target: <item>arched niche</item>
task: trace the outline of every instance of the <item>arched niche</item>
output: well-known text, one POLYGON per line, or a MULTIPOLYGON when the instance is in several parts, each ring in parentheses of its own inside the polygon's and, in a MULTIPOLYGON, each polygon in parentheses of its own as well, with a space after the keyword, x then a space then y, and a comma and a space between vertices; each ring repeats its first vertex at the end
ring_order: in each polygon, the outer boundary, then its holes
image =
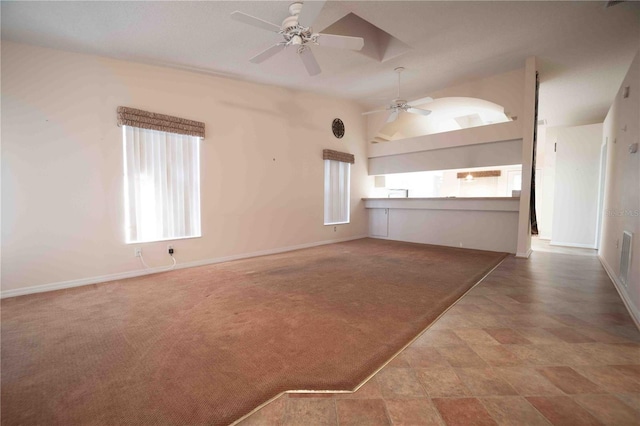
POLYGON ((436 99, 428 103, 414 106, 418 108, 432 110, 431 114, 427 116, 403 112, 395 122, 385 123, 379 131, 374 141, 379 142, 396 140, 426 135, 453 131, 475 127, 507 122, 512 120, 501 105, 482 99, 467 97, 446 97, 436 99))

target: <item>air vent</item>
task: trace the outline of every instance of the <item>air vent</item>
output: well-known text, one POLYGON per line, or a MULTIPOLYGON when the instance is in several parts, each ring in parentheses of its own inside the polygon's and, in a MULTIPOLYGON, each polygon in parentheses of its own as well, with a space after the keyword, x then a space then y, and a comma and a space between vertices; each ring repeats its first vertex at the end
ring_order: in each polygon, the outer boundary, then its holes
POLYGON ((625 287, 629 286, 628 285, 628 276, 631 264, 632 257, 631 256, 632 242, 633 234, 629 232, 625 231, 623 233, 622 248, 620 264, 620 280, 625 287))

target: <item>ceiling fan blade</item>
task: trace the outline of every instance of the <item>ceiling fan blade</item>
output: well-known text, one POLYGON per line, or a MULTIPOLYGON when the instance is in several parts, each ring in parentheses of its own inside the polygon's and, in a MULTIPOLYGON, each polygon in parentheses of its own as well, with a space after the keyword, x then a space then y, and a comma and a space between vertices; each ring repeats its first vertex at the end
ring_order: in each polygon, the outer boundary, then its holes
POLYGON ((395 121, 385 123, 379 131, 377 136, 386 138, 390 140, 395 140, 403 127, 407 124, 404 119, 408 114, 403 114, 398 110, 398 115, 395 121))
POLYGON ((407 112, 421 115, 426 116, 430 114, 433 111, 427 110, 411 107, 410 107, 406 109, 407 112))
POLYGON ((280 26, 263 20, 244 13, 239 11, 235 11, 231 13, 231 18, 240 22, 269 31, 275 32, 279 32, 281 30, 280 26))
POLYGON ((314 76, 320 73, 321 71, 320 67, 315 58, 310 48, 304 48, 299 54, 300 57, 307 71, 310 76, 314 76))
POLYGON ((417 106, 426 104, 434 101, 434 99, 430 97, 425 97, 407 103, 407 105, 412 106, 417 106))
POLYGON ((399 110, 398 109, 394 109, 396 110, 392 111, 388 118, 387 117, 386 123, 390 123, 396 121, 398 118, 399 114, 399 110))
POLYGON ((364 44, 364 39, 360 37, 356 37, 319 33, 317 36, 316 41, 318 45, 326 47, 355 50, 359 51, 363 48, 364 44))
POLYGON ((367 115, 382 112, 390 110, 388 109, 390 108, 385 108, 387 109, 374 110, 366 112, 363 112, 362 115, 367 115))
POLYGON ((298 21, 301 25, 306 26, 311 26, 318 16, 325 3, 325 0, 320 1, 318 0, 314 0, 312 1, 305 1, 299 14, 298 15, 298 21))
POLYGON ((251 58, 250 62, 258 64, 273 56, 285 48, 285 45, 281 44, 277 44, 267 49, 251 58))

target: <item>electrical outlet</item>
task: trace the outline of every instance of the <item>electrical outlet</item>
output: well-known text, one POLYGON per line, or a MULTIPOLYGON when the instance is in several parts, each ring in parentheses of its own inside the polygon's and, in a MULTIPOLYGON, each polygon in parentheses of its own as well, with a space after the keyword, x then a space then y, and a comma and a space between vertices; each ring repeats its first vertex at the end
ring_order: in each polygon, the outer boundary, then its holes
POLYGON ((168 245, 167 248, 169 254, 172 255, 173 255, 174 251, 174 249, 172 245, 168 245))
POLYGON ((334 227, 334 232, 338 231, 337 230, 337 228, 335 225, 334 227))
POLYGON ((135 248, 134 251, 135 257, 141 257, 142 255, 142 249, 140 248, 135 248))

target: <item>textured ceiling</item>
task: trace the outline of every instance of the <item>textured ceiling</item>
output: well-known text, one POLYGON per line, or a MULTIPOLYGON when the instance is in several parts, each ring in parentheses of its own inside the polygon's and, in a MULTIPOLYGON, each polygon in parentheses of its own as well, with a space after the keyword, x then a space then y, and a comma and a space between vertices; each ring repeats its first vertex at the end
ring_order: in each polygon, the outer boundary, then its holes
POLYGON ((229 19, 231 11, 239 10, 278 24, 287 16, 288 2, 273 1, 201 2, 172 1, 168 2, 10 2, 2 1, 2 39, 54 48, 190 69, 234 78, 317 92, 357 100, 367 108, 384 104, 380 97, 394 95, 396 78, 393 69, 403 65, 407 70, 403 75, 403 95, 410 99, 426 96, 432 91, 464 81, 523 67, 527 56, 537 55, 541 64, 541 83, 540 118, 545 118, 550 126, 583 124, 602 120, 640 44, 640 3, 627 2, 606 9, 603 1, 484 2, 372 1, 307 2, 305 12, 317 32, 352 12, 411 47, 407 53, 382 62, 356 52, 315 47, 314 51, 323 73, 309 78, 292 48, 258 65, 250 64, 247 59, 278 41, 280 36, 229 19))

